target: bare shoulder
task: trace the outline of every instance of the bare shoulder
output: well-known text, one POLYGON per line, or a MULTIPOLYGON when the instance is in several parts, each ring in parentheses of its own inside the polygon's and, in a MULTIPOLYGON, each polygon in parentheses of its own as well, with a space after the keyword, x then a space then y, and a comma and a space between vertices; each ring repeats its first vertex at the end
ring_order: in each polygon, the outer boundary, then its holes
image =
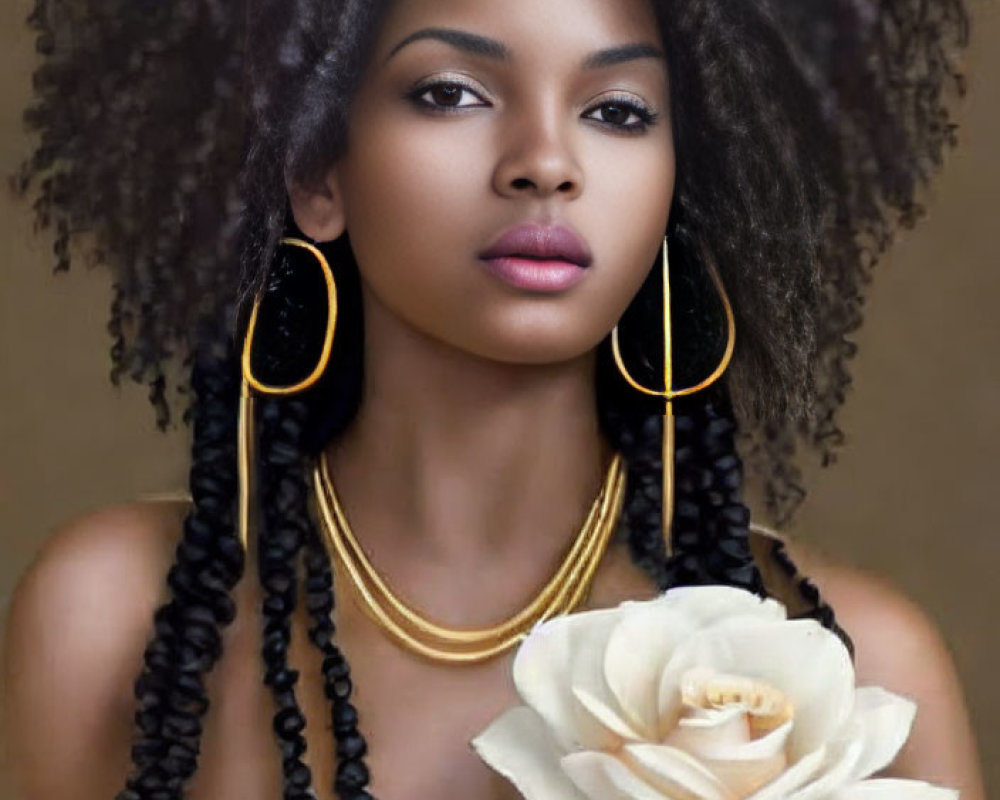
POLYGON ((893 767, 892 775, 925 780, 961 789, 962 800, 984 800, 985 795, 975 745, 961 687, 951 654, 938 628, 920 607, 889 582, 862 570, 834 561, 801 545, 791 545, 788 550, 803 573, 816 583, 824 598, 835 610, 840 624, 852 637, 856 650, 856 665, 859 685, 878 685, 915 700, 918 705, 918 714, 910 740, 893 767))
MULTIPOLYGON (((117 506, 93 513, 69 523, 48 540, 14 591, 5 632, 4 676, 7 737, 15 769, 22 781, 26 800, 45 800, 59 796, 93 797, 112 788, 94 771, 95 755, 102 754, 111 762, 120 753, 127 757, 132 708, 131 687, 141 665, 143 649, 151 631, 152 613, 165 596, 165 577, 183 520, 184 508, 179 504, 156 502, 117 506), (62 782, 74 778, 72 790, 62 782), (52 770, 52 763, 62 764, 62 770, 52 770)), ((113 765, 118 779, 122 773, 122 765, 113 765)))
POLYGON ((107 508, 73 520, 48 539, 14 591, 8 623, 8 652, 13 656, 51 647, 63 653, 77 649, 85 660, 88 653, 100 654, 116 644, 122 644, 135 635, 146 636, 151 613, 163 595, 164 579, 183 519, 183 507, 172 503, 137 503, 107 508))
POLYGON ((93 570, 115 569, 127 565, 133 568, 161 565, 165 555, 169 558, 176 543, 186 510, 185 504, 179 502, 155 501, 115 505, 86 514, 67 523, 48 538, 19 584, 16 592, 23 593, 37 581, 55 577, 95 581, 93 570))

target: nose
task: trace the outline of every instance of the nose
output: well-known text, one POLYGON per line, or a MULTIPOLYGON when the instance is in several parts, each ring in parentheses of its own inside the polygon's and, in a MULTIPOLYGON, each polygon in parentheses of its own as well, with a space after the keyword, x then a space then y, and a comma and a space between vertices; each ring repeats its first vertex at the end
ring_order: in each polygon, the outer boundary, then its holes
POLYGON ((533 114, 521 111, 503 134, 502 154, 497 164, 493 178, 495 191, 505 197, 521 197, 544 198, 556 196, 572 199, 578 196, 583 188, 583 172, 573 150, 570 131, 554 114, 541 112, 533 114))

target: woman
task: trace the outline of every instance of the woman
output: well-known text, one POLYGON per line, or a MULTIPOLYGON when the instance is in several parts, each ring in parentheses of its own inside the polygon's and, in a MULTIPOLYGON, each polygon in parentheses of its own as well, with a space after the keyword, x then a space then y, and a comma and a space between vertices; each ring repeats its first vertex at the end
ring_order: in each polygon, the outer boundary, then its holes
MULTIPOLYGON (((56 538, 21 584, 10 619, 10 718, 27 800, 68 797, 200 798, 349 797, 514 796, 470 753, 467 742, 512 701, 509 649, 477 654, 419 638, 434 619, 453 633, 514 616, 558 568, 604 485, 624 492, 620 527, 590 582, 573 583, 598 608, 688 583, 724 583, 774 594, 839 631, 830 609, 808 584, 795 585, 782 549, 749 532, 734 437, 738 418, 769 481, 772 505, 784 512, 795 489, 786 451, 796 428, 822 447, 832 438, 865 276, 897 219, 913 220, 916 191, 951 137, 941 98, 954 77, 946 48, 965 39, 965 14, 958 3, 807 10, 797 3, 620 0, 409 0, 405 3, 252 2, 247 13, 196 1, 67 16, 40 3, 35 18, 51 61, 39 74, 42 145, 22 180, 42 179, 41 219, 56 226, 63 258, 70 230, 95 228, 99 253, 118 267, 116 367, 150 381, 160 414, 169 413, 163 367, 177 345, 194 356, 192 503, 121 506, 77 522, 56 538), (717 270, 734 310, 739 346, 726 382, 677 402, 675 499, 661 491, 661 403, 633 392, 615 369, 609 341, 617 325, 624 363, 646 384, 662 383, 662 269, 669 245, 677 386, 711 372, 727 347, 727 315, 710 276, 717 270), (336 615, 326 537, 369 554, 378 578, 419 613, 410 640, 360 601, 368 583, 338 557, 336 615), (240 354, 257 404, 254 474, 239 468, 240 354), (330 306, 316 263, 333 263, 338 313, 330 360, 315 383, 305 380, 324 353, 330 306), (256 483, 256 521, 247 518, 245 478, 256 483), (618 453, 628 480, 616 483, 618 453), (674 511, 665 537, 660 513, 674 511)), ((815 574, 856 642, 859 680, 914 695, 923 713, 894 773, 961 787, 967 799, 983 797, 952 665, 926 622, 894 593, 848 571, 818 568, 815 574)), ((611 513, 592 529, 611 534, 620 516, 611 513)))

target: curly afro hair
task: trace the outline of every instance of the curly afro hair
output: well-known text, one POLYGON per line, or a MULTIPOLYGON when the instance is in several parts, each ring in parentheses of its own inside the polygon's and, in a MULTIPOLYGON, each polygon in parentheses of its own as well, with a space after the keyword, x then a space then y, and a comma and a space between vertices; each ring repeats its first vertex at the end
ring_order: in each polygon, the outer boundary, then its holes
MULTIPOLYGON (((784 516, 799 494, 792 454, 803 439, 828 457, 842 438, 835 417, 849 387, 850 334, 860 325, 864 289, 897 224, 911 225, 920 215, 919 193, 956 137, 947 108, 948 96, 964 89, 954 58, 969 36, 967 13, 961 0, 743 0, 728 2, 655 2, 670 55, 679 171, 670 233, 678 246, 679 271, 708 259, 718 266, 736 304, 740 344, 728 384, 755 463, 768 479, 773 510, 784 516)), ((339 152, 350 97, 381 2, 248 0, 236 4, 205 0, 160 3, 113 0, 39 0, 30 18, 44 62, 35 75, 37 101, 25 116, 40 143, 14 180, 20 193, 35 188, 38 225, 55 231, 56 269, 69 268, 73 239, 85 231, 89 257, 112 268, 115 294, 111 312, 113 379, 126 375, 149 384, 161 426, 171 418, 166 363, 230 335, 241 301, 263 284, 274 247, 286 224, 286 179, 308 181, 339 152)))

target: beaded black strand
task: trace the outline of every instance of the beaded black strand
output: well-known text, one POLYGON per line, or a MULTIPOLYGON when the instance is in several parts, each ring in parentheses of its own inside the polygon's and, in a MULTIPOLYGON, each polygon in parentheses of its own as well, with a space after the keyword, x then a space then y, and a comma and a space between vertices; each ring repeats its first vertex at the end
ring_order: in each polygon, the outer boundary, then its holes
POLYGON ((311 800, 312 772, 303 760, 306 749, 305 730, 306 720, 296 697, 295 689, 300 674, 289 667, 288 652, 291 641, 291 619, 297 604, 298 586, 297 566, 309 527, 299 442, 305 410, 300 401, 282 402, 268 399, 260 404, 260 498, 263 523, 259 538, 258 561, 262 591, 262 653, 265 667, 264 682, 272 691, 275 703, 273 727, 281 755, 284 800, 311 800))
POLYGON ((735 424, 710 402, 701 408, 692 403, 676 417, 676 487, 673 534, 673 556, 667 561, 662 535, 661 510, 661 451, 662 421, 660 415, 608 415, 604 426, 614 446, 624 454, 630 467, 623 519, 632 559, 649 574, 661 591, 675 586, 723 583, 763 594, 763 585, 749 546, 750 513, 741 500, 742 471, 734 440, 735 424))
MULTIPOLYGON (((674 557, 666 562, 660 531, 661 458, 659 445, 662 428, 660 416, 609 416, 605 421, 606 432, 629 462, 629 485, 622 517, 633 562, 644 569, 663 591, 673 586, 721 583, 744 588, 763 595, 765 590, 749 546, 750 511, 741 501, 742 468, 735 444, 736 427, 723 395, 701 409, 695 408, 676 416, 677 493, 674 520, 674 557)), ((770 554, 788 577, 792 579, 809 610, 808 615, 840 637, 853 655, 851 637, 839 626, 833 608, 824 601, 817 587, 799 572, 780 539, 771 544, 770 554)))
POLYGON ((324 693, 331 704, 331 726, 333 731, 338 764, 334 788, 337 796, 343 800, 373 800, 366 788, 371 777, 364 760, 368 749, 366 740, 359 730, 359 716, 351 700, 353 688, 349 664, 341 650, 334 642, 336 631, 333 614, 335 604, 330 557, 318 537, 313 536, 307 544, 305 554, 306 576, 306 606, 310 616, 309 639, 323 656, 324 693))
POLYGON ((624 534, 633 562, 643 570, 661 591, 667 589, 666 552, 661 530, 660 497, 662 491, 660 474, 661 458, 659 443, 661 427, 660 418, 654 415, 626 417, 613 416, 606 421, 604 427, 616 450, 624 456, 627 467, 626 493, 623 505, 620 534, 624 534))
POLYGON ((666 567, 671 585, 723 584, 738 587, 764 595, 763 582, 753 560, 749 542, 750 512, 741 500, 742 466, 735 447, 735 424, 729 415, 721 410, 718 401, 709 400, 703 408, 677 419, 676 480, 676 504, 674 518, 674 535, 675 554, 666 567))
POLYGON ((204 715, 209 705, 203 678, 219 659, 222 651, 221 631, 235 618, 235 607, 230 595, 244 568, 244 556, 236 534, 233 510, 236 493, 236 403, 238 384, 234 364, 227 362, 197 362, 191 380, 197 399, 193 413, 194 432, 193 461, 190 484, 193 501, 167 582, 172 597, 155 612, 153 636, 144 653, 144 667, 135 685, 137 735, 132 748, 134 771, 116 800, 181 800, 185 784, 196 771, 204 715))
POLYGON ((809 609, 807 616, 816 620, 833 632, 842 640, 853 658, 855 651, 853 641, 850 636, 838 623, 833 608, 826 602, 818 588, 810 579, 802 575, 788 553, 785 542, 776 538, 770 546, 770 553, 772 557, 786 575, 795 582, 796 587, 801 597, 809 609))

